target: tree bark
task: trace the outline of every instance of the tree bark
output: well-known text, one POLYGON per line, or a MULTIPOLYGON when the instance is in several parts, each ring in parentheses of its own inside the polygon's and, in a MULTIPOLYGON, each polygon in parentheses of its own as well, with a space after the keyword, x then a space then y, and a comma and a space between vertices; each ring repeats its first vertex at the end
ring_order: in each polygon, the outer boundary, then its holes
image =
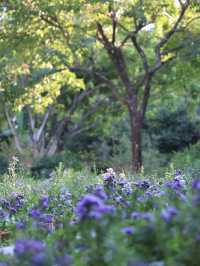
POLYGON ((132 160, 132 166, 133 172, 138 172, 141 170, 142 164, 142 127, 143 123, 140 111, 136 110, 134 110, 134 111, 129 108, 129 114, 131 129, 131 142, 132 160))

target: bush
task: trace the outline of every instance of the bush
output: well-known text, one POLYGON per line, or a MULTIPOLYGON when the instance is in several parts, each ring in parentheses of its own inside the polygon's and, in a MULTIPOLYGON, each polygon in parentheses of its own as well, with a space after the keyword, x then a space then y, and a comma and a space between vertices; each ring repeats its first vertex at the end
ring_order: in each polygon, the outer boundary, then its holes
POLYGON ((34 161, 33 165, 31 168, 32 175, 38 178, 46 178, 50 177, 51 174, 59 165, 61 163, 63 164, 65 168, 72 168, 76 170, 80 170, 82 166, 80 160, 80 156, 78 157, 75 153, 68 151, 64 152, 66 153, 62 153, 51 156, 46 156, 38 158, 34 161))
POLYGON ((0 155, 0 175, 4 174, 8 169, 8 165, 9 163, 8 159, 5 155, 1 154, 0 155))
POLYGON ((169 111, 168 109, 164 108, 158 111, 157 117, 150 119, 147 123, 147 128, 156 146, 161 153, 169 153, 182 150, 186 147, 197 142, 200 137, 198 125, 196 121, 191 120, 187 113, 186 107, 182 106, 173 111, 169 111))
POLYGON ((171 160, 171 162, 174 166, 175 168, 179 168, 184 170, 185 171, 191 171, 189 172, 199 171, 200 173, 200 141, 194 145, 190 145, 189 147, 185 149, 181 152, 178 152, 174 154, 171 160))

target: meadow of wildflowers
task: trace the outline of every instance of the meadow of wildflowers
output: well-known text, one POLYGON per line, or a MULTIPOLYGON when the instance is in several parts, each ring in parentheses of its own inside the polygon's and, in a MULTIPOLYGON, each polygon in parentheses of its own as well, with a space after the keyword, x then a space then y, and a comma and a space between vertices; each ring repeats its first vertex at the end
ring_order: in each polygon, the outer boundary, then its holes
POLYGON ((21 188, 21 183, 10 186, 10 190, 0 196, 0 266, 30 265, 35 266, 45 265, 62 266, 72 265, 79 266, 109 266, 200 266, 200 178, 189 178, 179 171, 173 172, 161 178, 140 177, 121 174, 116 174, 113 169, 107 169, 105 174, 90 177, 87 173, 81 174, 57 173, 48 180, 41 181, 36 184, 21 188), (8 254, 4 251, 9 247, 13 250, 8 254))

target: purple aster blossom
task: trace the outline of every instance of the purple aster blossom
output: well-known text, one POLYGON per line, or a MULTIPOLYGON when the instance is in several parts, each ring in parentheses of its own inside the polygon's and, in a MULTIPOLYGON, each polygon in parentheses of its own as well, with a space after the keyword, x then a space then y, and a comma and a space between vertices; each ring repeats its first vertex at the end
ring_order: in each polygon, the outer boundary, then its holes
POLYGON ((141 195, 137 197, 137 201, 140 202, 144 202, 145 200, 145 196, 143 195, 141 195))
POLYGON ((176 208, 177 207, 171 206, 168 207, 162 210, 161 214, 161 218, 166 222, 168 223, 172 221, 172 219, 176 216, 178 212, 176 208))
POLYGON ((152 221, 153 219, 153 214, 149 212, 143 212, 135 211, 131 213, 131 218, 136 219, 142 219, 148 221, 152 221))
POLYGON ((45 196, 42 196, 40 200, 40 204, 42 208, 48 208, 49 206, 49 196, 47 195, 43 195, 45 196))
POLYGON ((41 211, 35 208, 31 208, 31 210, 30 208, 28 212, 31 217, 35 218, 39 218, 41 215, 41 211))
POLYGON ((200 203, 200 193, 199 193, 195 195, 194 194, 192 201, 193 199, 193 204, 195 205, 199 205, 200 203))
POLYGON ((148 212, 144 212, 142 216, 143 219, 147 221, 152 221, 154 217, 153 214, 153 213, 148 212))
POLYGON ((165 183, 166 187, 176 190, 179 190, 184 188, 186 183, 184 179, 181 177, 178 176, 176 177, 172 180, 168 181, 165 183))
POLYGON ((101 218, 102 215, 112 212, 114 208, 113 206, 107 205, 104 204, 103 200, 96 196, 91 194, 87 194, 89 195, 84 196, 77 204, 75 211, 77 215, 80 219, 84 219, 89 217, 98 219, 101 218))
POLYGON ((142 189, 146 190, 150 187, 150 183, 148 181, 142 180, 144 181, 138 181, 135 183, 136 187, 140 188, 138 189, 142 189))
POLYGON ((186 202, 188 201, 186 200, 188 200, 186 195, 183 193, 180 192, 182 191, 177 191, 176 195, 178 196, 181 201, 186 202))
POLYGON ((12 215, 16 213, 17 211, 17 209, 13 207, 11 207, 9 211, 10 211, 10 215, 12 215))
POLYGON ((127 183, 128 183, 126 179, 122 177, 123 178, 118 179, 117 183, 121 186, 123 187, 127 185, 127 183))
POLYGON ((9 265, 5 262, 0 262, 0 266, 7 266, 9 265))
POLYGON ((100 219, 102 216, 103 215, 111 213, 113 213, 115 209, 114 206, 110 205, 102 205, 95 209, 90 211, 89 217, 96 219, 100 219))
POLYGON ((11 193, 10 203, 11 207, 15 209, 18 209, 23 207, 24 201, 24 196, 21 194, 14 192, 11 193))
POLYGON ((196 240, 199 241, 200 241, 200 234, 199 232, 196 236, 196 240))
POLYGON ((65 188, 61 188, 60 191, 59 200, 63 201, 66 205, 71 205, 72 203, 72 194, 65 188))
POLYGON ((40 217, 40 221, 46 223, 51 223, 55 220, 54 219, 53 215, 49 214, 42 214, 40 217))
POLYGON ((20 221, 18 222, 16 222, 15 227, 16 225, 16 229, 24 229, 26 225, 25 224, 24 222, 20 221))
POLYGON ((9 216, 8 212, 4 211, 1 207, 0 210, 0 219, 2 220, 6 220, 10 217, 9 216))
POLYGON ((192 188, 195 190, 200 191, 200 178, 196 178, 198 179, 194 179, 192 183, 192 188))
POLYGON ((141 212, 135 211, 131 213, 131 218, 136 219, 141 218, 141 212))
POLYGON ((180 169, 176 169, 175 172, 175 177, 179 177, 182 176, 182 171, 180 169))
POLYGON ((121 230, 121 232, 128 235, 132 235, 134 232, 135 231, 133 227, 129 226, 125 226, 127 227, 123 227, 121 230))
POLYGON ((40 252, 38 253, 33 255, 32 259, 31 260, 32 266, 45 266, 47 263, 47 258, 45 253, 44 252, 40 252))
POLYGON ((103 179, 106 185, 107 184, 115 184, 116 180, 114 179, 116 179, 116 175, 112 168, 109 168, 105 171, 107 172, 103 174, 103 179))
POLYGON ((104 190, 104 187, 101 185, 97 185, 97 186, 93 194, 103 200, 106 200, 108 197, 104 190))
POLYGON ((15 244, 14 253, 18 256, 22 255, 26 253, 37 254, 39 252, 44 251, 45 247, 45 245, 42 241, 38 240, 17 240, 15 244))
POLYGON ((130 182, 128 182, 128 180, 124 178, 120 178, 117 182, 117 183, 121 188, 121 193, 126 196, 128 196, 132 194, 132 187, 130 182))

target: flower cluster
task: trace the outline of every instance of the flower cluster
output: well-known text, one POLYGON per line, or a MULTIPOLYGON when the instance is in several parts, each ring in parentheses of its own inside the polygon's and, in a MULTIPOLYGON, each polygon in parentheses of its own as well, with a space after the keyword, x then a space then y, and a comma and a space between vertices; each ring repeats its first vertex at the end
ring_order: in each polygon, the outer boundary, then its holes
POLYGON ((89 218, 100 219, 103 215, 113 213, 114 209, 114 207, 110 205, 105 204, 103 200, 101 198, 91 194, 87 194, 89 195, 85 195, 77 204, 75 211, 77 215, 80 220, 85 220, 83 219, 89 218))
POLYGON ((2 198, 0 200, 0 218, 3 220, 7 220, 15 214, 23 207, 24 203, 24 196, 21 194, 13 192, 8 199, 2 198))
MULTIPOLYGON (((96 178, 93 182, 84 180, 82 188, 74 181, 70 183, 70 190, 64 185, 46 193, 34 196, 32 201, 24 198, 22 194, 12 193, 7 199, 1 199, 0 218, 0 235, 9 231, 10 243, 16 239, 13 256, 3 257, 0 266, 11 266, 23 265, 40 266, 99 265, 120 266, 124 265, 131 266, 146 265, 150 266, 157 265, 200 265, 199 247, 200 243, 200 234, 199 225, 200 217, 199 213, 200 197, 200 179, 197 178, 190 182, 186 182, 182 173, 178 171, 167 180, 133 179, 122 174, 117 174, 110 167, 103 176, 96 178), (191 249, 193 256, 189 256, 191 249)), ((0 262, 1 260, 1 247, 0 249, 0 262)))

